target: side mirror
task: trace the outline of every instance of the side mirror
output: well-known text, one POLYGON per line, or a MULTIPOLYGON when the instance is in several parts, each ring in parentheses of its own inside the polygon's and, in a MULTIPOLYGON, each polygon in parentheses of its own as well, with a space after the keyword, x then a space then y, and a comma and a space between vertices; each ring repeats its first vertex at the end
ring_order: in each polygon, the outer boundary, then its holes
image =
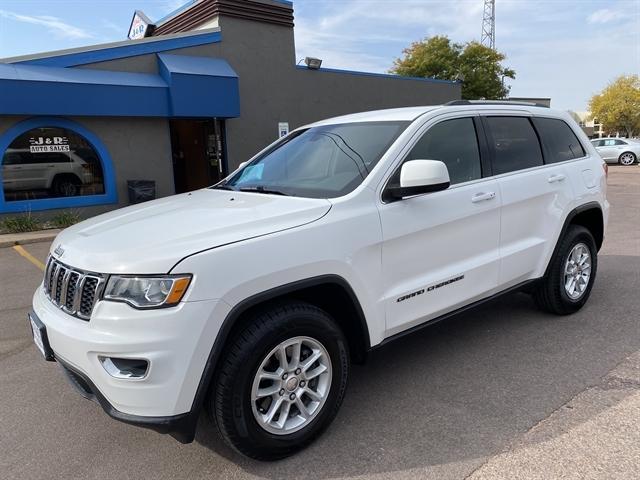
POLYGON ((411 160, 404 163, 401 168, 400 177, 400 186, 388 187, 387 192, 388 198, 397 200, 405 197, 444 190, 450 186, 450 179, 446 165, 442 161, 434 160, 411 160))

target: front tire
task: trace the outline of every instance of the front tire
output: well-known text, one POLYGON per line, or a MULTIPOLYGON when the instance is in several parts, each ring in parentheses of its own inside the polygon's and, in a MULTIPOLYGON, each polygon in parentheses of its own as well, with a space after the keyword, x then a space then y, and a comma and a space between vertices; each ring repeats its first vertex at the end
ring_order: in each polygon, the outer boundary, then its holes
POLYGON ((630 152, 625 152, 620 155, 618 160, 619 164, 626 166, 630 166, 636 163, 636 156, 634 153, 630 152))
POLYGON ((235 335, 225 352, 210 395, 210 410, 224 440, 233 448, 245 455, 258 460, 276 460, 293 454, 307 446, 327 428, 337 413, 345 394, 349 367, 347 343, 341 330, 327 313, 312 305, 301 302, 290 302, 272 306, 255 314, 246 327, 235 335))
POLYGON ((594 237, 587 229, 581 226, 571 225, 561 240, 557 251, 552 258, 546 275, 541 282, 534 294, 534 298, 538 306, 545 311, 559 315, 565 315, 573 313, 581 309, 588 299, 595 280, 597 269, 597 249, 594 237))

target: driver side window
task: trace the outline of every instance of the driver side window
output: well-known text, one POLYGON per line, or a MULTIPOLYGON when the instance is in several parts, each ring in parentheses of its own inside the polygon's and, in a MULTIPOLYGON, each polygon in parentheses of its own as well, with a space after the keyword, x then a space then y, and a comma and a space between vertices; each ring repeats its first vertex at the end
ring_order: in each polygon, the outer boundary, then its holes
POLYGON ((439 160, 445 163, 449 172, 451 185, 478 179, 482 177, 480 156, 477 135, 472 117, 445 120, 431 127, 422 137, 410 152, 405 161, 417 159, 434 160, 439 160))

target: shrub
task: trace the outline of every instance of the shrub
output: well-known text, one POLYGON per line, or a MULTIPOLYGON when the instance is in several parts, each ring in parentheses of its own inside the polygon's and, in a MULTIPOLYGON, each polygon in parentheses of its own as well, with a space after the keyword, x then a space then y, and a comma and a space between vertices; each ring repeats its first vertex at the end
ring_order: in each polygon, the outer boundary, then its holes
POLYGON ((20 216, 10 217, 0 220, 0 227, 10 233, 17 233, 28 232, 38 230, 41 228, 40 223, 29 213, 20 216))
POLYGON ((78 212, 68 210, 60 212, 54 216, 51 220, 52 225, 58 228, 66 228, 75 224, 80 221, 80 216, 78 212))

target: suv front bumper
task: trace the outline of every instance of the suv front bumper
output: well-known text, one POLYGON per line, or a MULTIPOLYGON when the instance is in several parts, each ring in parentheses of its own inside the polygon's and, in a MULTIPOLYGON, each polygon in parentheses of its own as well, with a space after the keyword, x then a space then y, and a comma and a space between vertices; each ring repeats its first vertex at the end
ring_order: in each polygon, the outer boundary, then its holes
POLYGON ((48 299, 40 285, 33 296, 33 315, 45 326, 48 342, 55 358, 62 366, 67 376, 84 397, 97 401, 110 416, 119 420, 165 433, 172 433, 181 441, 189 441, 200 409, 194 407, 194 401, 202 376, 203 371, 221 323, 228 312, 225 302, 215 301, 184 302, 175 307, 163 309, 139 310, 118 302, 98 301, 89 322, 81 320, 65 313, 48 299), (149 363, 147 374, 142 378, 117 378, 110 375, 99 360, 100 356, 116 358, 146 359, 149 363))

